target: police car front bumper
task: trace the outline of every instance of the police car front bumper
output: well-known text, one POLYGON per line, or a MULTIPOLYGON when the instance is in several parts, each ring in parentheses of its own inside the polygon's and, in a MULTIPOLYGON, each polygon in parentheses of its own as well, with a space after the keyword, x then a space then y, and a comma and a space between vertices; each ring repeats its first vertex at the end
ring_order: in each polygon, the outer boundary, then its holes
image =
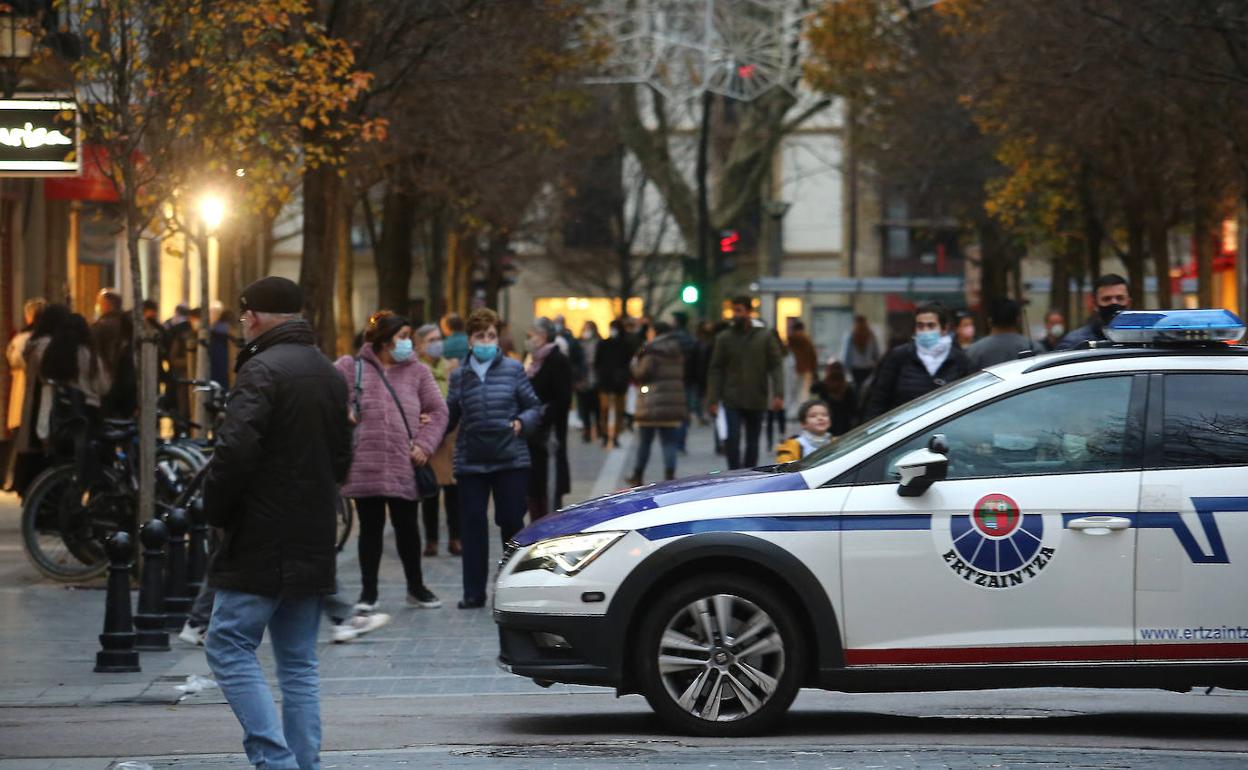
POLYGON ((499 666, 510 673, 534 679, 540 684, 561 683, 619 687, 621 666, 606 630, 606 618, 602 616, 549 615, 508 612, 495 610, 494 618, 499 628, 500 644, 499 666))

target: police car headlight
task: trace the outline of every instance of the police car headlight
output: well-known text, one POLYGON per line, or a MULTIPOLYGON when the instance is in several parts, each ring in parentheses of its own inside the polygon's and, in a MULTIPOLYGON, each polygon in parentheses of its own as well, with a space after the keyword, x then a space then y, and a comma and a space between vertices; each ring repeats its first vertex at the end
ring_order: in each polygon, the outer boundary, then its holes
POLYGON ((543 569, 563 575, 572 575, 583 569, 623 536, 625 532, 616 531, 612 532, 595 532, 555 538, 537 542, 522 559, 513 572, 543 569))

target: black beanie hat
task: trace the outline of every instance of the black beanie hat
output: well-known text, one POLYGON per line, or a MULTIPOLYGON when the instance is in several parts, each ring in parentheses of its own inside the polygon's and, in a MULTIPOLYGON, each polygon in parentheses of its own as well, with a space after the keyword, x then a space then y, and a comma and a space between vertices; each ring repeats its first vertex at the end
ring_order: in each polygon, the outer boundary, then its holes
POLYGON ((245 312, 249 310, 255 312, 289 314, 303 312, 303 295, 299 286, 288 279, 276 276, 268 276, 252 283, 243 290, 240 299, 240 309, 245 312))

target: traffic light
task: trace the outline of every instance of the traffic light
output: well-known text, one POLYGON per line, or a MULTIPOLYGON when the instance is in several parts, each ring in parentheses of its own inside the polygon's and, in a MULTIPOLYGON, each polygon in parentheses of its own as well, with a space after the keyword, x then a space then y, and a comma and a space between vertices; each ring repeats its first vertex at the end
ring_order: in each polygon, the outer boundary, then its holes
POLYGON ((688 305, 697 305, 701 297, 700 272, 697 257, 686 255, 682 257, 682 287, 680 295, 682 301, 688 305))
POLYGON ((739 231, 735 229, 724 229, 719 232, 718 247, 715 256, 715 275, 723 275, 736 269, 736 256, 741 238, 739 231))

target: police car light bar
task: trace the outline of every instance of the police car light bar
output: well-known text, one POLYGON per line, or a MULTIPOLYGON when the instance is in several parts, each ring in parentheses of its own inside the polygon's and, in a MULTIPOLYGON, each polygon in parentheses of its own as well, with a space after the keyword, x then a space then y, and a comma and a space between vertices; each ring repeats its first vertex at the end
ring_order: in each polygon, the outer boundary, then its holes
POLYGON ((1114 343, 1130 344, 1236 342, 1244 336, 1246 328, 1244 322, 1233 312, 1223 309, 1196 309, 1191 310, 1135 311, 1121 311, 1104 329, 1107 338, 1114 343))

